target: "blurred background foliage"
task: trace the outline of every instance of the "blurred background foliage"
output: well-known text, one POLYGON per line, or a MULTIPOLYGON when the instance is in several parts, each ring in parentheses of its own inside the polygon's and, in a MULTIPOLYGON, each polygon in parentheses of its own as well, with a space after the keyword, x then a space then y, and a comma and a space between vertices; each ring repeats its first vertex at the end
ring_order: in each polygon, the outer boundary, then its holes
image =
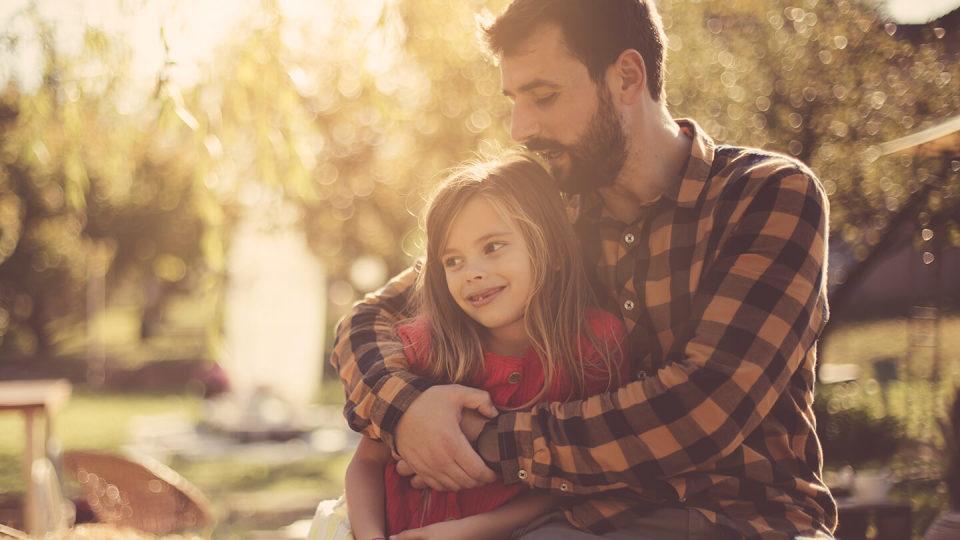
MULTIPOLYGON (((0 351, 6 356, 50 356, 62 334, 88 320, 92 310, 116 304, 134 307, 140 320, 140 338, 149 337, 174 298, 187 296, 203 303, 211 317, 208 344, 215 344, 231 229, 244 212, 275 212, 292 203, 314 250, 328 265, 331 302, 342 309, 364 291, 349 279, 352 261, 373 256, 392 274, 409 264, 421 247, 416 217, 426 191, 457 162, 508 146, 509 105, 500 95, 498 71, 485 55, 476 34, 478 14, 501 13, 507 1, 393 0, 357 3, 344 0, 320 1, 322 16, 305 19, 288 9, 290 2, 263 0, 244 12, 188 85, 177 79, 177 47, 160 24, 164 58, 148 86, 138 84, 133 46, 126 37, 91 23, 84 27, 81 47, 63 48, 55 23, 32 3, 13 14, 0 39, 8 68, 30 40, 40 42, 40 83, 31 85, 9 68, 0 93, 0 351), (91 300, 91 282, 104 291, 105 303, 91 300)), ((766 0, 710 1, 660 0, 669 39, 667 100, 676 117, 694 117, 718 142, 751 145, 792 154, 810 165, 823 181, 832 202, 831 228, 862 261, 879 241, 890 219, 914 197, 921 197, 918 227, 946 215, 938 230, 960 244, 960 230, 955 222, 960 162, 879 155, 878 144, 931 125, 960 112, 960 62, 941 29, 924 26, 906 36, 869 1, 766 0)))

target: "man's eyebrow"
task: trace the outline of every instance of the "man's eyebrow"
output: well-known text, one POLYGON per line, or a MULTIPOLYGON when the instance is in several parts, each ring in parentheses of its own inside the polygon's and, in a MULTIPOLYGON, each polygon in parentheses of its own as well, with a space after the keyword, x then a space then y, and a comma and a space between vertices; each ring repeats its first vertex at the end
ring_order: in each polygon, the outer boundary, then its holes
MULTIPOLYGON (((559 88, 560 85, 554 82, 537 78, 523 85, 517 89, 518 93, 528 92, 540 87, 559 88)), ((502 94, 508 97, 512 97, 514 93, 508 90, 504 89, 502 94)))

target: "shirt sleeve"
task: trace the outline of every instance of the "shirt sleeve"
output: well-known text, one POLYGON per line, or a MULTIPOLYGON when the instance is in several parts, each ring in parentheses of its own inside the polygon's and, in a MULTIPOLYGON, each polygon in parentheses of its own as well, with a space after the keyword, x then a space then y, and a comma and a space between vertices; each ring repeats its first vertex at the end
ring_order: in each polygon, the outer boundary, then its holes
POLYGON ((542 404, 527 412, 503 413, 496 421, 499 471, 506 483, 521 481, 533 487, 550 489, 563 484, 568 492, 582 494, 643 485, 648 482, 707 467, 734 451, 771 411, 813 346, 827 318, 825 277, 827 202, 819 183, 806 170, 792 164, 760 180, 750 180, 730 223, 719 225, 725 229, 715 257, 708 263, 692 302, 691 322, 667 358, 666 366, 650 377, 632 382, 617 391, 565 403, 542 404))
POLYGON ((395 330, 396 325, 411 316, 409 300, 417 275, 417 265, 396 276, 381 289, 366 296, 338 324, 330 362, 337 371, 344 386, 346 400, 344 414, 350 428, 371 438, 381 440, 393 447, 394 430, 401 416, 415 399, 430 386, 430 382, 411 373, 401 340, 395 330))

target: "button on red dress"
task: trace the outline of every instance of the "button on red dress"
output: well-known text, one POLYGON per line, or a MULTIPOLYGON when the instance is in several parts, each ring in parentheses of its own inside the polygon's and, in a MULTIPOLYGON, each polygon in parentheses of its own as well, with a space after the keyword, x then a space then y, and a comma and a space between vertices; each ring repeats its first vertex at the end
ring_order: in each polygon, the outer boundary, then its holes
MULTIPOLYGON (((396 462, 390 461, 385 470, 385 488, 388 533, 393 534, 447 520, 466 517, 495 509, 519 494, 524 488, 521 484, 505 485, 499 482, 457 492, 438 492, 431 489, 414 489, 407 479, 396 472, 396 462)), ((537 356, 531 347, 522 357, 500 355, 488 352, 484 356, 484 372, 470 382, 471 386, 487 391, 498 409, 517 408, 534 398, 543 386, 544 374, 537 356)), ((426 321, 418 319, 399 327, 397 331, 404 344, 404 350, 414 373, 425 374, 426 370, 429 331, 426 321)), ((619 355, 624 336, 624 325, 616 316, 600 310, 589 310, 588 321, 594 335, 600 340, 609 344, 610 350, 619 355)), ((599 354, 585 339, 583 359, 588 377, 586 383, 587 396, 607 391, 608 378, 606 369, 600 361, 599 354)), ((546 396, 546 402, 569 400, 572 386, 568 377, 561 373, 555 379, 546 396)), ((626 359, 620 362, 620 380, 622 385, 631 379, 630 363, 626 359)))

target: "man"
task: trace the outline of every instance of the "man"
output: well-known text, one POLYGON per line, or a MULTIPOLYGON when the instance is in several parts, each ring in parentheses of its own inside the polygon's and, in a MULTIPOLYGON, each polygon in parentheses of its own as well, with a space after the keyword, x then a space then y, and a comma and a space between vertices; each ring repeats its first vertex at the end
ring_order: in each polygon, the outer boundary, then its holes
MULTIPOLYGON (((504 481, 571 495, 565 517, 580 528, 608 538, 654 538, 721 537, 793 538, 803 534, 827 538, 836 525, 836 505, 821 479, 822 457, 812 410, 816 341, 827 317, 825 278, 828 202, 810 170, 790 158, 757 150, 717 145, 692 120, 672 120, 663 99, 664 33, 653 4, 639 0, 516 0, 487 31, 488 42, 500 61, 504 94, 513 101, 512 137, 546 159, 563 192, 580 194, 576 227, 599 291, 608 297, 607 308, 622 315, 641 369, 638 379, 616 392, 570 403, 539 406, 528 412, 503 413, 482 427, 476 445, 485 462, 504 481)), ((333 359, 347 390, 346 416, 352 428, 392 444, 420 484, 454 491, 494 479, 458 427, 461 419, 476 423, 472 410, 494 416, 485 393, 453 385, 436 386, 407 372, 391 328, 401 317, 416 268, 409 270, 359 304, 340 324, 333 359)), ((548 518, 523 538, 595 538, 548 518)))

